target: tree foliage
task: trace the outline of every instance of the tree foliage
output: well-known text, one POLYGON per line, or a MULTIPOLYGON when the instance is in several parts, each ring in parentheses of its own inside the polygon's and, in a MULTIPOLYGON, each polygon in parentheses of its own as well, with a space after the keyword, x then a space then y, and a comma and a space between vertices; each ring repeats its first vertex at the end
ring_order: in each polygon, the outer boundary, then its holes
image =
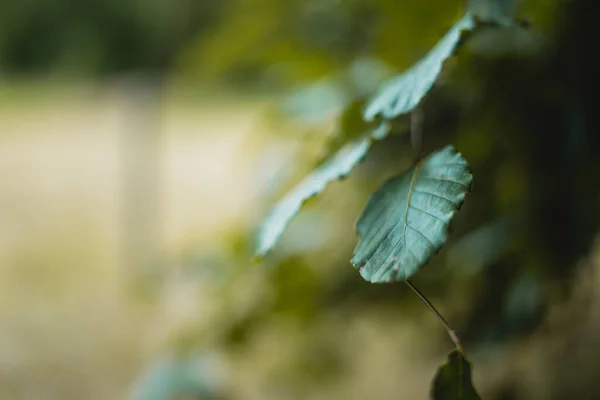
POLYGON ((460 350, 453 350, 448 356, 447 361, 439 367, 434 378, 431 390, 431 400, 481 400, 481 398, 473 386, 471 379, 472 371, 471 365, 460 350))
MULTIPOLYGON (((427 138, 426 149, 430 151, 454 139, 477 176, 483 181, 470 212, 486 215, 491 224, 506 230, 506 224, 497 223, 508 216, 512 236, 496 243, 490 242, 486 262, 488 267, 486 288, 491 288, 477 305, 470 324, 476 333, 466 333, 468 341, 490 327, 480 323, 491 324, 492 319, 506 321, 494 328, 501 336, 511 331, 510 321, 518 321, 519 329, 529 329, 536 324, 524 323, 524 319, 536 319, 548 293, 541 292, 532 277, 541 272, 560 285, 569 281, 556 278, 567 277, 577 259, 589 251, 593 234, 598 225, 598 207, 587 201, 584 192, 596 199, 599 189, 571 179, 567 192, 548 182, 548 169, 554 170, 557 176, 595 176, 597 171, 598 141, 593 130, 584 128, 581 121, 594 119, 586 107, 573 106, 579 101, 589 102, 584 85, 568 86, 569 78, 559 83, 551 81, 561 69, 565 68, 577 76, 565 58, 544 58, 542 40, 508 18, 514 9, 512 4, 505 9, 478 7, 479 18, 486 22, 465 44, 467 56, 458 60, 459 68, 453 80, 445 81, 445 87, 427 98, 411 92, 414 87, 425 88, 426 93, 438 76, 443 60, 452 52, 461 35, 451 30, 432 54, 443 48, 441 62, 432 69, 431 80, 419 80, 419 65, 382 87, 378 95, 369 101, 364 116, 368 120, 375 117, 393 119, 421 104, 432 125, 442 129, 427 138), (538 294, 527 317, 506 316, 499 318, 497 313, 524 313, 526 309, 507 305, 504 310, 490 303, 491 299, 505 293, 516 296, 527 291, 538 294), (559 244, 564 235, 548 227, 554 212, 573 235, 566 249, 559 244), (448 114, 439 114, 439 110, 461 110, 460 131, 452 118, 444 127, 437 118, 448 121, 448 114), (515 268, 500 270, 516 260, 537 273, 528 272, 526 280, 515 268), (566 94, 568 99, 549 98, 542 96, 550 89, 566 94), (539 144, 532 132, 544 133, 544 144, 539 144), (504 130, 488 125, 490 121, 503 121, 504 130), (495 199, 495 216, 484 198, 495 199), (477 327, 474 322, 487 312, 490 308, 496 314, 483 317, 477 327), (581 218, 587 212, 595 217, 589 219, 581 218), (570 206, 558 206, 565 199, 570 206), (574 164, 575 153, 582 159, 574 164), (547 254, 557 254, 558 258, 550 259, 547 254), (529 243, 537 243, 534 248, 526 247, 529 243), (585 151, 583 143, 590 145, 585 151)), ((389 182, 372 198, 358 224, 358 232, 361 239, 353 262, 366 279, 376 282, 399 280, 409 277, 446 242, 446 235, 426 252, 422 246, 410 257, 410 250, 419 247, 404 231, 424 233, 424 229, 411 230, 414 219, 406 211, 413 202, 412 182, 419 164, 406 174, 389 182)), ((582 59, 582 54, 566 46, 561 48, 562 54, 572 52, 582 59)), ((427 233, 434 236, 443 230, 428 225, 427 233)), ((522 303, 509 297, 504 304, 522 303)), ((445 203, 459 205, 460 201, 445 203)))
MULTIPOLYGON (((356 248, 352 262, 364 278, 373 283, 392 282, 408 279, 437 252, 445 245, 448 237, 448 228, 454 214, 461 206, 466 193, 470 190, 472 178, 471 172, 465 159, 450 145, 418 162, 410 169, 398 177, 390 180, 370 199, 356 226, 360 241, 356 248)), ((374 98, 368 101, 362 117, 367 123, 378 117, 388 121, 414 110, 429 91, 440 74, 444 61, 454 52, 463 32, 474 28, 475 22, 471 14, 467 13, 420 62, 399 76, 384 84, 374 98)), ((369 149, 371 139, 384 139, 389 129, 385 124, 344 146, 303 181, 275 207, 259 231, 259 241, 256 253, 259 257, 265 255, 274 245, 293 216, 299 211, 304 201, 322 191, 329 181, 346 176, 354 165, 358 163, 369 149)), ((460 380, 458 386, 462 391, 463 375, 443 374, 444 368, 439 376, 460 380)), ((452 385, 453 381, 442 385, 436 382, 433 387, 452 385)))

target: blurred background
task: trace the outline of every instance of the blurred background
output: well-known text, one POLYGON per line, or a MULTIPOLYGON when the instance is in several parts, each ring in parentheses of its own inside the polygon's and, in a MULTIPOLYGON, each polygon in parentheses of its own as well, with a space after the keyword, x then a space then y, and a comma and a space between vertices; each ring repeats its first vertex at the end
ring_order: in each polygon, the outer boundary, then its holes
MULTIPOLYGON (((295 219, 274 251, 261 265, 250 263, 255 230, 271 205, 320 160, 333 141, 337 115, 351 104, 373 93, 381 82, 420 59, 465 12, 467 1, 458 0, 123 0, 8 0, 0 3, 0 399, 128 399, 151 400, 198 399, 426 399, 434 372, 452 346, 437 320, 405 285, 371 285, 364 281, 349 263, 356 240, 353 227, 370 194, 391 176, 407 168, 412 158, 407 122, 400 118, 392 136, 377 144, 349 178, 332 184, 295 219)), ((445 66, 440 82, 422 104, 424 147, 427 151, 452 142, 473 167, 474 186, 454 224, 451 242, 413 280, 458 331, 474 368, 474 381, 484 399, 600 399, 600 243, 596 240, 600 209, 600 144, 593 81, 599 69, 592 42, 598 33, 591 0, 484 0, 468 2, 484 20, 513 14, 529 24, 504 28, 482 27, 445 66)), ((347 129, 360 122, 357 108, 344 122, 347 129)))

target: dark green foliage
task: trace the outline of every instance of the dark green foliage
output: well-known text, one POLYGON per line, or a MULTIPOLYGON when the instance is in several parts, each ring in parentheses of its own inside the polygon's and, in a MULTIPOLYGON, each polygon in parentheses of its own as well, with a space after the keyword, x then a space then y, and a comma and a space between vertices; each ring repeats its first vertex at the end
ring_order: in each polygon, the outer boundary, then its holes
POLYGON ((26 0, 22 1, 4 1, 0 3, 0 72, 10 73, 55 72, 74 72, 78 74, 114 74, 140 69, 162 72, 171 66, 176 57, 195 36, 207 30, 216 23, 228 1, 177 1, 173 2, 126 0, 92 0, 85 3, 61 0, 50 2, 42 0, 26 0))
MULTIPOLYGON (((413 94, 395 90, 391 84, 380 89, 381 103, 367 103, 365 117, 393 118, 415 108, 403 106, 420 104, 426 117, 424 148, 429 151, 447 143, 455 143, 469 163, 478 181, 477 189, 471 197, 459 234, 481 229, 479 237, 471 236, 470 245, 478 255, 474 261, 478 269, 461 276, 458 268, 429 278, 438 288, 448 286, 448 279, 471 274, 473 293, 464 295, 475 305, 461 330, 470 344, 490 343, 533 331, 538 326, 547 303, 559 300, 554 288, 571 289, 577 262, 589 252, 598 224, 600 212, 598 205, 600 160, 598 119, 594 104, 595 92, 590 83, 594 78, 597 63, 584 43, 597 29, 592 17, 591 2, 573 2, 564 8, 565 24, 543 39, 504 18, 512 13, 515 2, 506 1, 507 9, 498 8, 501 2, 489 0, 483 9, 477 6, 477 16, 490 23, 470 37, 460 55, 456 75, 423 101, 411 100, 413 94), (443 113, 455 113, 453 118, 443 113)), ((461 351, 454 351, 436 376, 432 390, 433 399, 480 399, 470 380, 471 368, 461 351)), ((377 269, 376 265, 398 266, 390 263, 393 250, 401 251, 401 234, 383 245, 391 255, 378 258, 372 269, 362 269, 372 281, 388 281, 412 275, 422 263, 409 267, 400 277, 377 269)), ((395 178, 396 190, 383 190, 373 197, 385 198, 386 191, 399 195, 395 205, 410 198, 406 180, 395 178)), ((367 229, 359 221, 360 250, 354 261, 358 269, 374 250, 360 249, 367 229)), ((586 398, 597 398, 597 390, 587 388, 580 393, 589 393, 586 398)), ((391 149, 408 153, 406 141, 391 149)), ((391 226, 403 219, 401 214, 390 219, 391 226)), ((468 258, 468 246, 463 246, 453 253, 464 251, 468 258)), ((552 386, 567 386, 556 380, 552 386)), ((370 214, 368 205, 364 215, 370 214)))
POLYGON ((473 385, 472 380, 472 370, 471 365, 467 360, 461 350, 453 350, 449 355, 445 363, 440 366, 433 380, 430 396, 431 400, 482 400, 473 385))

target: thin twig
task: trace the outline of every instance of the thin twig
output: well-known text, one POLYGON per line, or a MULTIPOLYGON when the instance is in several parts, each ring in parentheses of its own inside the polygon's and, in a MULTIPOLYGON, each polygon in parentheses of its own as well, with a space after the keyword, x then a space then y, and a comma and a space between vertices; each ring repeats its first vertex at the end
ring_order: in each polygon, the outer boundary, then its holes
POLYGON ((417 108, 410 114, 410 130, 411 144, 415 161, 417 161, 420 159, 422 151, 423 133, 423 127, 424 113, 421 108, 417 108))
POLYGON ((462 351, 460 340, 455 330, 452 329, 446 320, 430 301, 408 280, 404 281, 438 318, 441 322, 446 330, 448 335, 458 350, 462 351))

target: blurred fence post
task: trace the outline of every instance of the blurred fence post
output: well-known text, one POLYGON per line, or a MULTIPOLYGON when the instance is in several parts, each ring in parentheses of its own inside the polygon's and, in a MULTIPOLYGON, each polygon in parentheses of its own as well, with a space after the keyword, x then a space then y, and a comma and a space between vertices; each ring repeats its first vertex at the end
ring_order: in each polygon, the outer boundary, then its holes
POLYGON ((160 76, 138 74, 128 76, 121 86, 125 99, 123 110, 124 123, 121 141, 121 178, 122 182, 121 193, 121 240, 124 274, 129 282, 136 282, 152 274, 158 262, 161 244, 162 218, 161 208, 162 180, 161 167, 162 151, 161 128, 162 102, 162 80, 160 76))

